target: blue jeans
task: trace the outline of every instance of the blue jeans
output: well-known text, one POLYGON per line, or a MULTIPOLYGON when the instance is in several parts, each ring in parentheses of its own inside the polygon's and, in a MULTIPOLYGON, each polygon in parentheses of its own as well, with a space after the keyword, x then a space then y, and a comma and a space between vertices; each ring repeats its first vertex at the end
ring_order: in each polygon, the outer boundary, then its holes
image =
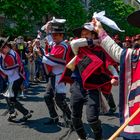
POLYGON ((30 75, 27 65, 24 65, 25 76, 25 80, 23 82, 23 86, 26 88, 30 87, 29 86, 29 79, 30 75))

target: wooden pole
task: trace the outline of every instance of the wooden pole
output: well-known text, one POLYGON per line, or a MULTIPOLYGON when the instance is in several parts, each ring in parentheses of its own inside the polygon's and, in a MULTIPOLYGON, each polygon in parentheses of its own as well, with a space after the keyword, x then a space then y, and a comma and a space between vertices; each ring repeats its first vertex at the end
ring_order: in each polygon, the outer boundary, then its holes
POLYGON ((137 116, 140 111, 140 106, 132 115, 131 117, 127 119, 123 125, 107 140, 115 140, 117 137, 124 129, 130 122, 131 121, 137 116))

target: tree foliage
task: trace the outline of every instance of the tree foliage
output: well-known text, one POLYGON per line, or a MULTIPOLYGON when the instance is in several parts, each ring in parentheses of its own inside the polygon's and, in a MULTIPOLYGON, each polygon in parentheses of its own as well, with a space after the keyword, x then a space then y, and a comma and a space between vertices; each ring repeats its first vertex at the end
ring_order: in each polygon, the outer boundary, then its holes
POLYGON ((57 16, 61 15, 62 17, 67 19, 67 29, 68 33, 72 33, 70 32, 75 28, 79 27, 80 26, 86 21, 87 17, 87 12, 84 8, 84 7, 81 2, 80 0, 59 0, 57 4, 59 5, 58 13, 59 15, 57 16))
POLYGON ((42 21, 42 17, 48 13, 51 9, 52 12, 56 10, 54 9, 57 9, 57 6, 54 0, 37 0, 39 1, 31 0, 1 0, 0 13, 3 13, 7 20, 7 22, 14 23, 15 26, 11 28, 8 23, 5 29, 5 31, 6 33, 11 35, 15 34, 19 35, 20 34, 24 34, 27 32, 33 32, 33 27, 38 24, 38 23, 42 21))
POLYGON ((97 11, 98 12, 105 10, 106 14, 106 16, 115 21, 120 28, 125 30, 125 33, 121 33, 109 28, 106 25, 105 27, 107 30, 111 35, 116 34, 116 33, 122 35, 120 36, 124 36, 129 35, 129 36, 134 35, 139 33, 140 31, 139 29, 132 26, 128 24, 127 19, 128 15, 134 11, 135 9, 129 5, 123 4, 125 3, 121 0, 91 0, 90 4, 90 8, 88 17, 92 17, 93 12, 97 11))
POLYGON ((86 14, 81 3, 80 4, 80 0, 36 0, 38 1, 32 0, 1 0, 0 13, 0 14, 4 14, 4 16, 9 20, 6 20, 6 24, 4 32, 5 30, 5 35, 10 35, 33 34, 34 30, 38 28, 36 27, 39 26, 41 27, 50 17, 55 16, 65 18, 67 19, 67 25, 69 33, 71 31, 73 27, 76 27, 84 22, 86 18, 86 14), (13 26, 9 26, 12 22, 13 26), (44 23, 43 20, 41 19, 45 19, 44 23))

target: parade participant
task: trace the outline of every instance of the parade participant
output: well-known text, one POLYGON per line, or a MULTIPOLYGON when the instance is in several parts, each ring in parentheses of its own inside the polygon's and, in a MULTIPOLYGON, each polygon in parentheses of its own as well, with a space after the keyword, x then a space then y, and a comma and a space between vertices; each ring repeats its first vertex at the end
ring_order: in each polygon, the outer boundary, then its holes
MULTIPOLYGON (((42 62, 48 65, 49 66, 51 66, 51 71, 47 74, 51 73, 50 75, 51 85, 48 84, 48 87, 45 95, 44 98, 50 114, 51 119, 50 120, 47 124, 58 123, 59 119, 58 115, 55 108, 55 101, 57 105, 60 108, 67 119, 69 122, 71 119, 71 112, 68 105, 66 101, 66 97, 67 89, 65 83, 59 83, 59 80, 63 72, 65 67, 65 63, 66 55, 68 48, 67 44, 64 41, 64 35, 65 31, 64 27, 64 23, 60 23, 55 21, 57 20, 52 20, 52 22, 49 21, 46 25, 45 30, 47 34, 47 38, 51 38, 52 35, 53 42, 51 39, 52 44, 51 49, 51 50, 45 57, 44 55, 42 62)), ((50 44, 49 41, 48 43, 50 44)))
MULTIPOLYGON (((100 95, 100 91, 102 91, 105 93, 110 93, 111 86, 110 82, 111 80, 110 73, 107 67, 109 63, 108 61, 107 63, 107 59, 106 55, 99 45, 87 45, 87 47, 80 48, 79 52, 73 53, 77 55, 74 66, 74 68, 70 69, 73 71, 71 77, 73 81, 73 82, 70 89, 71 95, 72 120, 74 128, 79 137, 79 140, 86 140, 87 136, 83 126, 82 119, 82 113, 83 105, 86 104, 86 108, 87 120, 94 133, 95 137, 95 140, 101 140, 102 138, 102 133, 101 122, 99 119, 100 105, 100 101, 99 99, 100 95)), ((89 23, 85 23, 82 27, 78 28, 73 31, 75 36, 85 38, 90 42, 95 34, 96 34, 93 30, 93 26, 89 23)), ((71 63, 68 63, 66 68, 70 68, 69 65, 71 63)), ((76 45, 80 46, 81 45, 76 43, 76 45)), ((62 77, 61 81, 65 80, 62 77)), ((72 41, 76 42, 78 39, 72 41)), ((68 76, 67 74, 67 78, 68 80, 68 76)))
MULTIPOLYGON (((95 28, 98 33, 101 40, 102 47, 108 52, 113 59, 120 63, 120 106, 119 112, 120 110, 120 123, 123 124, 127 118, 128 118, 140 107, 139 90, 139 76, 140 78, 139 71, 140 68, 139 63, 139 48, 140 46, 138 45, 132 49, 131 48, 125 49, 123 49, 114 42, 107 34, 102 27, 99 21, 95 20, 92 22, 94 22, 95 28)), ((136 140, 140 139, 140 112, 126 127, 121 135, 124 139, 129 140, 135 139, 136 140)), ((140 13, 139 16, 140 18, 140 13)))
MULTIPOLYGON (((92 21, 93 24, 96 32, 98 32, 98 35, 101 41, 101 45, 112 58, 119 63, 120 63, 120 99, 119 103, 120 110, 119 108, 120 116, 120 123, 123 124, 136 110, 140 107, 139 92, 139 79, 140 75, 139 70, 140 69, 139 62, 139 46, 134 49, 129 48, 127 49, 123 49, 110 38, 107 34, 103 28, 100 22, 94 18, 92 21)), ((139 140, 140 138, 140 112, 124 129, 122 134, 120 135, 126 140, 139 140)), ((128 18, 129 23, 130 23, 138 27, 140 27, 139 16, 140 18, 140 11, 137 11, 131 14, 128 18)), ((79 39, 80 44, 84 44, 88 45, 89 44, 87 40, 85 39, 79 39)), ((77 44, 72 44, 75 45, 77 44)))
POLYGON ((8 120, 11 121, 15 118, 16 118, 15 109, 15 108, 20 112, 23 114, 23 118, 19 119, 22 121, 25 121, 30 118, 31 118, 32 114, 25 108, 23 106, 20 102, 16 99, 21 86, 24 79, 24 73, 22 63, 19 56, 15 51, 11 49, 11 46, 6 42, 8 42, 8 38, 6 39, 1 39, 0 42, 0 50, 2 54, 0 57, 0 69, 3 73, 7 75, 8 79, 8 88, 4 94, 3 95, 5 96, 8 106, 9 112, 9 116, 8 120))
MULTIPOLYGON (((113 115, 115 112, 117 108, 116 106, 112 92, 108 94, 102 92, 102 93, 104 96, 109 106, 109 109, 106 113, 106 110, 104 110, 104 106, 103 108, 101 104, 101 110, 102 110, 101 114, 106 115, 113 115)), ((113 78, 112 80, 115 80, 115 84, 114 82, 112 82, 113 86, 118 86, 118 73, 116 69, 117 65, 116 67, 117 64, 115 64, 115 67, 111 65, 108 66, 108 68, 112 74, 115 78, 116 79, 113 78)), ((99 39, 98 36, 99 35, 95 32, 93 35, 93 37, 94 41, 98 39, 99 39)), ((119 41, 119 36, 117 35, 115 35, 114 39, 117 39, 117 37, 119 41)), ((102 101, 102 96, 101 99, 102 101)))

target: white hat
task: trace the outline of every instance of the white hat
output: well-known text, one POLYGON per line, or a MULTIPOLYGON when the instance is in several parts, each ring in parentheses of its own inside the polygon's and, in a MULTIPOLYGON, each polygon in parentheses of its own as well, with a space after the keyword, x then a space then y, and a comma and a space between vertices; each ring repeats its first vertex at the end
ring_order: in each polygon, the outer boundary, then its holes
POLYGON ((91 22, 87 22, 89 23, 86 23, 81 27, 74 29, 73 32, 74 36, 79 37, 81 36, 81 31, 84 29, 86 29, 94 33, 96 33, 94 31, 94 27, 92 23, 91 22))
MULTIPOLYGON (((56 19, 54 16, 53 18, 50 22, 49 20, 49 23, 61 23, 59 24, 63 23, 62 24, 66 22, 66 19, 56 19)), ((45 30, 46 26, 46 24, 42 26, 41 29, 41 30, 45 30)))

